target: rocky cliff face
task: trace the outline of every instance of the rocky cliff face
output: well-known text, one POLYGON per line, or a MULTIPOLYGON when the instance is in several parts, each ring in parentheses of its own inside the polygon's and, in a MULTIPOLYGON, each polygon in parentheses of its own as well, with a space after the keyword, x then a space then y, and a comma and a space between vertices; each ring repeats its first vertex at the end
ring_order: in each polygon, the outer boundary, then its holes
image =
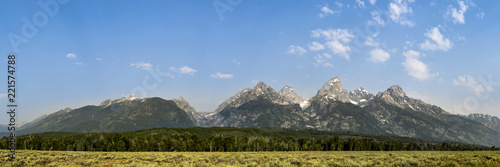
POLYGON ((282 104, 299 104, 303 102, 304 100, 303 98, 296 94, 294 89, 290 86, 287 85, 281 89, 278 93, 281 97, 282 98, 284 99, 284 103, 282 104))
POLYGON ((498 117, 485 114, 476 113, 474 114, 470 114, 464 117, 473 120, 482 124, 498 132, 500 132, 500 120, 498 117))
POLYGON ((191 106, 190 105, 183 97, 179 97, 178 99, 172 99, 173 102, 181 109, 186 112, 186 113, 189 117, 192 122, 196 125, 198 125, 201 118, 199 114, 197 114, 196 110, 191 106))

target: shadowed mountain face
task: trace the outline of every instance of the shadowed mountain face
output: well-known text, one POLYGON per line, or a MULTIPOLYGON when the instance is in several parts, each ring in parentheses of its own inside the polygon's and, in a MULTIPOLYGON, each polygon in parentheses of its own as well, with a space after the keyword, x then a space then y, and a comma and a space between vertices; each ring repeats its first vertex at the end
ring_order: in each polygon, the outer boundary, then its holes
POLYGON ((181 109, 172 101, 159 98, 131 99, 126 99, 122 98, 114 101, 104 102, 99 106, 87 106, 73 110, 69 109, 62 110, 47 116, 43 119, 26 126, 19 133, 21 134, 47 132, 51 131, 70 132, 119 132, 161 127, 191 127, 196 126, 185 111, 181 109))
POLYGON ((498 128, 498 118, 479 115, 471 115, 467 118, 451 114, 436 106, 428 104, 420 100, 408 97, 400 86, 395 85, 386 90, 375 95, 371 94, 362 87, 352 91, 344 90, 339 77, 334 77, 325 83, 315 96, 305 99, 297 95, 292 87, 286 86, 278 92, 261 81, 253 88, 243 89, 222 103, 215 112, 201 115, 183 98, 168 100, 157 98, 140 99, 134 95, 128 98, 103 101, 100 106, 87 106, 76 109, 67 108, 50 115, 44 116, 22 127, 21 134, 54 131, 79 132, 117 132, 162 127, 181 127, 204 126, 302 129, 312 129, 328 131, 383 135, 390 135, 444 141, 451 141, 491 146, 500 144, 500 133, 492 129, 498 128))

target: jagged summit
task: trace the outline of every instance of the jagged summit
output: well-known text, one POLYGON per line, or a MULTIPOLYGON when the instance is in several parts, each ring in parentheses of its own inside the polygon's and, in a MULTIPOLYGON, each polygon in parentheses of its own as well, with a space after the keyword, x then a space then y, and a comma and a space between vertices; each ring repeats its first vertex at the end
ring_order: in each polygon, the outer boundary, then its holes
POLYGON ((385 91, 383 92, 378 93, 376 97, 379 99, 380 99, 389 103, 396 104, 406 103, 406 99, 408 98, 402 88, 398 85, 393 85, 385 91))
POLYGON ((256 90, 264 90, 268 88, 268 87, 263 81, 259 81, 253 89, 256 90))
POLYGON ((291 86, 287 85, 283 87, 278 93, 281 97, 285 99, 285 103, 286 102, 289 104, 299 104, 303 102, 305 100, 302 97, 296 94, 294 89, 291 86))
POLYGON ((127 99, 127 100, 132 101, 132 100, 141 99, 135 94, 130 95, 127 99))
POLYGON ((406 95, 406 94, 403 90, 399 85, 394 85, 390 87, 387 91, 388 92, 392 95, 390 96, 397 97, 395 96, 400 97, 405 97, 406 95))
POLYGON ((176 99, 172 99, 172 100, 180 109, 184 110, 191 120, 192 121, 195 123, 197 123, 200 118, 200 117, 197 113, 195 109, 181 96, 182 97, 180 97, 176 99))
POLYGON ((356 104, 362 105, 373 99, 373 94, 372 94, 366 90, 362 87, 359 88, 349 92, 349 97, 351 101, 351 103, 356 104))
POLYGON ((319 97, 324 98, 327 100, 331 100, 345 102, 350 102, 350 101, 347 90, 344 90, 342 87, 341 81, 340 81, 339 77, 334 77, 327 81, 320 90, 318 90, 316 97, 319 97))
POLYGON ((125 101, 129 101, 140 100, 140 98, 135 94, 131 94, 128 98, 122 97, 118 99, 113 100, 109 99, 105 100, 106 101, 101 102, 99 106, 104 107, 106 107, 110 105, 120 103, 125 101))

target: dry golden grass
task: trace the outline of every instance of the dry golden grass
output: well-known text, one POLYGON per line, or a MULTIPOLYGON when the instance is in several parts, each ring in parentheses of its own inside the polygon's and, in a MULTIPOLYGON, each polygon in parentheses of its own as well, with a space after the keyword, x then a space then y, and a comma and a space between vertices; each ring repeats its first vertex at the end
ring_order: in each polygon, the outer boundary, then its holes
POLYGON ((488 151, 448 151, 444 152, 434 151, 370 152, 366 151, 354 152, 247 152, 76 152, 54 151, 29 151, 19 150, 16 155, 16 159, 12 161, 8 160, 9 151, 5 150, 0 150, 1 159, 0 166, 500 166, 500 152, 488 151))

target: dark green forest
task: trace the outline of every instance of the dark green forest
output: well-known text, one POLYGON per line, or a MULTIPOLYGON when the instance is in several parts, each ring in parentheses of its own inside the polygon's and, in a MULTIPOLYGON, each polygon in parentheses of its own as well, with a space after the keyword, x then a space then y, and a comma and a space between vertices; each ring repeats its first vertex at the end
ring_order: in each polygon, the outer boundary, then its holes
MULTIPOLYGON (((448 142, 436 142, 426 141, 404 138, 396 138, 384 136, 362 136, 354 134, 338 134, 329 132, 313 131, 278 130, 274 129, 230 128, 158 128, 131 132, 113 133, 65 133, 57 132, 25 135, 16 138, 17 149, 36 150, 81 151, 161 151, 165 152, 174 151, 219 152, 254 151, 413 151, 454 151, 477 150, 490 150, 495 148, 448 142)), ((0 142, 0 149, 9 149, 9 137, 3 137, 0 142)))

